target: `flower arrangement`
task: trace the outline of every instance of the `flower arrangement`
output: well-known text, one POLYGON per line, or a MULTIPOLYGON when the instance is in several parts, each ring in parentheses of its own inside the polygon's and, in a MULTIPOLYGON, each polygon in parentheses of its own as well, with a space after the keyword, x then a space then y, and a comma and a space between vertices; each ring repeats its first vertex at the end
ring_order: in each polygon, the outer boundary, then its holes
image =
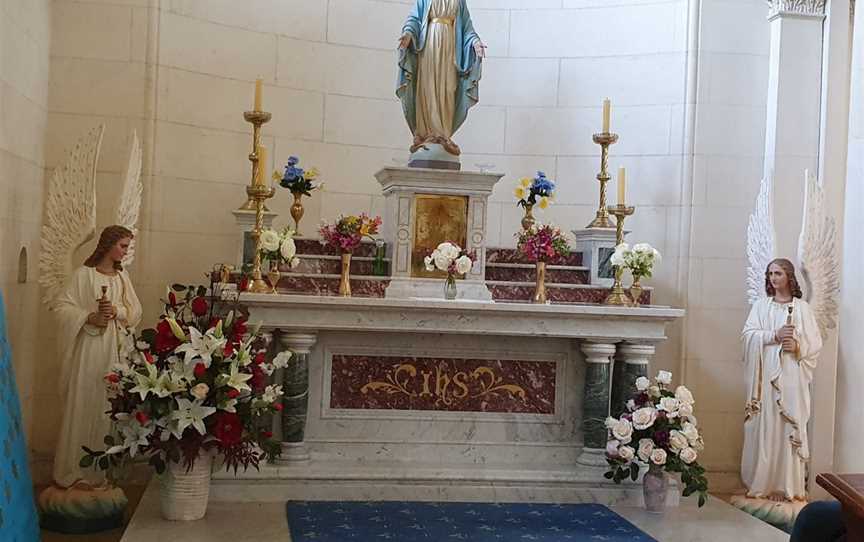
POLYGON ((450 275, 463 275, 469 272, 473 265, 473 259, 469 254, 454 243, 447 241, 442 243, 428 256, 424 258, 425 267, 427 271, 433 271, 438 270, 447 272, 450 275))
POLYGON ((555 188, 555 183, 551 180, 547 178, 544 172, 538 171, 534 178, 526 177, 521 179, 519 184, 514 192, 517 199, 517 205, 523 207, 532 206, 536 204, 543 210, 552 202, 555 188))
POLYGON ((641 243, 634 245, 632 249, 627 243, 620 243, 615 249, 610 261, 615 266, 624 269, 629 269, 634 277, 642 277, 651 278, 654 265, 661 260, 661 254, 649 244, 645 243, 641 243))
POLYGON ((529 228, 519 231, 516 235, 518 239, 517 248, 530 262, 553 262, 567 257, 570 253, 569 241, 564 233, 558 226, 542 225, 533 225, 529 228))
POLYGON ((296 256, 297 251, 296 244, 293 238, 295 231, 287 227, 280 231, 267 229, 261 232, 260 253, 261 259, 270 262, 284 263, 293 268, 299 266, 300 260, 296 256))
POLYGON ((139 337, 131 336, 121 347, 119 361, 104 378, 109 400, 108 413, 112 422, 112 434, 105 436, 106 451, 95 451, 85 447, 80 465, 104 470, 124 467, 129 461, 147 461, 161 475, 169 461, 184 464, 189 470, 202 454, 214 452, 222 456, 226 470, 259 466, 260 461, 278 456, 281 448, 267 429, 269 414, 280 411, 281 385, 268 385, 268 376, 288 363, 292 353, 282 352, 269 362, 265 358, 262 338, 256 330, 249 330, 242 310, 235 306, 223 316, 216 315, 215 299, 206 297, 206 288, 175 285, 169 289, 164 312, 155 328, 142 331, 139 337))
POLYGON ((627 402, 627 412, 618 419, 611 417, 607 418, 606 425, 610 432, 606 453, 610 469, 604 476, 618 483, 629 477, 634 481, 638 478, 640 463, 669 472, 680 473, 684 487, 684 496, 699 493, 698 503, 701 508, 707 497, 707 481, 704 468, 697 462, 698 455, 704 448, 704 443, 697 426, 697 421, 693 414, 694 399, 692 394, 685 386, 678 386, 673 393, 669 389, 673 375, 666 371, 660 371, 653 384, 647 377, 638 377, 635 383, 637 391, 636 396, 627 402))
POLYGON ((323 223, 319 229, 322 244, 326 245, 344 254, 350 254, 358 247, 364 237, 372 239, 378 232, 382 221, 380 217, 371 218, 364 213, 358 216, 354 215, 341 216, 338 221, 332 224, 323 223))
POLYGON ((297 156, 290 156, 284 169, 284 173, 280 175, 279 172, 274 172, 274 180, 278 180, 281 186, 287 189, 293 194, 300 194, 310 196, 312 191, 323 188, 323 183, 315 183, 319 176, 318 170, 313 167, 308 170, 298 167, 300 160, 297 156))

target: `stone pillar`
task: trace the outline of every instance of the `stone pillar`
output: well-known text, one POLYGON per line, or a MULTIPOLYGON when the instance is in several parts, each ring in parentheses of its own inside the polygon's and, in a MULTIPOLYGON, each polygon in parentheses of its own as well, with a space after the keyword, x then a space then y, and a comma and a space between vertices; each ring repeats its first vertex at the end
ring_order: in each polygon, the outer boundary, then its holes
POLYGON ((282 456, 279 463, 292 463, 310 460, 309 452, 305 445, 304 438, 308 407, 309 381, 309 358, 311 351, 317 340, 317 336, 313 333, 282 333, 279 338, 283 348, 291 351, 294 355, 283 373, 283 389, 284 393, 282 419, 282 456))
POLYGON ((581 348, 586 357, 585 385, 583 403, 583 450, 577 461, 581 465, 596 467, 603 467, 607 465, 605 458, 605 451, 608 433, 605 425, 605 421, 610 412, 611 358, 615 353, 615 343, 582 342, 581 348))
POLYGON ((648 376, 649 371, 650 359, 655 354, 655 345, 620 344, 616 361, 612 395, 612 405, 611 410, 612 416, 619 417, 626 409, 626 402, 636 394, 635 380, 641 376, 648 376))

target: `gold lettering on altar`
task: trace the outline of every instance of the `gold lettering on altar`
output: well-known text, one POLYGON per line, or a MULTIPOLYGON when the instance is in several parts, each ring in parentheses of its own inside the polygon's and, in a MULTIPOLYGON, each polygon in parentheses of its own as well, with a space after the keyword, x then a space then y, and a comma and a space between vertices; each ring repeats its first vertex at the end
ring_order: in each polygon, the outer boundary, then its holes
POLYGON ((381 392, 389 395, 400 394, 410 397, 427 397, 434 396, 436 400, 448 406, 460 401, 506 394, 525 401, 527 397, 526 391, 519 385, 512 383, 504 383, 503 378, 498 376, 492 368, 484 366, 479 367, 468 373, 461 371, 453 372, 444 364, 438 365, 434 371, 422 371, 418 377, 417 366, 405 363, 393 366, 393 370, 388 373, 383 381, 373 381, 366 384, 359 390, 363 394, 381 392))

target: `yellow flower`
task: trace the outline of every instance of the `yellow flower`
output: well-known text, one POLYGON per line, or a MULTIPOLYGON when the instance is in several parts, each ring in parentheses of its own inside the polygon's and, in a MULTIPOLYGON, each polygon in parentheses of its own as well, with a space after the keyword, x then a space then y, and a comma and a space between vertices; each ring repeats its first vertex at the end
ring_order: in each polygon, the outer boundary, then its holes
POLYGON ((531 185, 532 181, 532 179, 527 177, 525 177, 520 180, 521 185, 523 188, 527 188, 531 185))
POLYGON ((525 188, 524 188, 520 186, 516 188, 514 193, 515 193, 516 198, 521 200, 525 198, 526 194, 525 188))
POLYGON ((360 227, 360 235, 365 236, 369 235, 369 224, 365 224, 360 227))
POLYGON ((313 167, 306 171, 304 175, 305 178, 310 181, 315 180, 319 175, 319 171, 317 170, 318 169, 313 167))
POLYGON ((549 198, 545 197, 541 197, 538 205, 540 209, 546 209, 550 203, 549 198))
POLYGON ((282 175, 277 171, 274 171, 272 175, 273 180, 278 181, 282 179, 282 175))

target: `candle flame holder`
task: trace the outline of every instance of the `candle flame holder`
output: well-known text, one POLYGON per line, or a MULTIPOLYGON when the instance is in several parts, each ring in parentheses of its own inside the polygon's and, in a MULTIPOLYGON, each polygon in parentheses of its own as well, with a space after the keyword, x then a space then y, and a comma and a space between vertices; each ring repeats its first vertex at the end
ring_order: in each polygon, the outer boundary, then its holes
POLYGON ((256 215, 255 229, 252 232, 252 237, 255 243, 255 253, 253 263, 252 280, 248 290, 252 293, 269 293, 272 289, 262 278, 260 249, 261 251, 261 235, 263 231, 264 213, 265 209, 264 202, 275 194, 275 188, 264 185, 253 185, 245 188, 250 200, 254 202, 256 215))
MULTIPOLYGON (((631 306, 632 304, 630 300, 625 293, 623 288, 621 279, 624 271, 623 267, 616 266, 615 271, 615 280, 610 294, 603 304, 619 306, 631 306)), ((607 213, 616 217, 616 247, 624 242, 624 231, 623 227, 625 218, 634 214, 636 207, 623 205, 608 206, 607 213)))
POLYGON ((600 183, 600 197, 599 206, 595 218, 586 228, 604 228, 609 229, 613 228, 607 208, 607 199, 606 194, 607 188, 607 184, 611 177, 608 172, 609 147, 617 142, 619 138, 618 134, 606 132, 593 134, 593 141, 597 144, 601 146, 601 166, 596 178, 600 183))
MULTIPOLYGON (((258 149, 261 143, 261 127, 272 119, 272 115, 270 112, 258 111, 246 111, 244 114, 244 119, 253 125, 253 139, 252 150, 248 157, 252 165, 252 175, 250 183, 250 187, 254 187, 259 173, 259 168, 263 166, 260 162, 258 154, 258 149)), ((248 200, 237 210, 244 211, 257 211, 255 200, 249 195, 248 200)), ((264 212, 270 211, 265 206, 264 212)), ((247 196, 249 192, 247 188, 247 196)))

